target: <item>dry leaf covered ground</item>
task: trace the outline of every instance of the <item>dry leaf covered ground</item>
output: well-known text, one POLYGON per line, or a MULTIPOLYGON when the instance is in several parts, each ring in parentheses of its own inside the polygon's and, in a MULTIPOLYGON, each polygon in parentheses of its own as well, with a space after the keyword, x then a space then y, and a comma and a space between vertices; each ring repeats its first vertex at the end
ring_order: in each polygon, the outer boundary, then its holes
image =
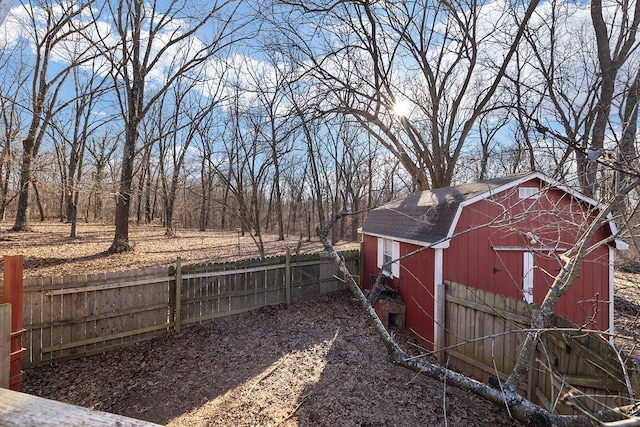
MULTIPOLYGON (((23 391, 45 397, 172 426, 417 426, 511 426, 516 424, 503 409, 456 388, 415 374, 390 363, 383 344, 351 296, 347 292, 317 299, 296 302, 289 306, 274 306, 197 325, 117 351, 91 357, 29 369, 23 385, 23 391)), ((21 254, 25 256, 25 276, 48 276, 118 270, 173 264, 179 255, 185 263, 217 262, 257 256, 257 251, 250 236, 238 237, 236 233, 204 232, 178 230, 177 237, 167 238, 161 226, 131 226, 131 237, 136 246, 134 253, 111 255, 105 253, 113 236, 113 226, 79 223, 78 239, 68 239, 69 224, 52 223, 34 224, 35 232, 23 233, 0 232, 0 248, 3 255, 21 254)), ((637 332, 638 306, 626 302, 633 293, 625 292, 616 300, 626 308, 620 318, 626 331, 637 332)), ((264 239, 269 254, 282 254, 286 245, 297 248, 299 239, 279 241, 270 235, 264 239)), ((397 339, 403 347, 417 354, 420 350, 408 333, 396 332, 397 339)), ((314 252, 322 249, 318 241, 301 243, 300 252, 314 252)), ((357 243, 337 244, 338 249, 354 249, 357 243)), ((631 277, 625 289, 637 289, 631 277)))
POLYGON ((310 300, 298 301, 289 306, 270 307, 190 327, 181 332, 150 340, 119 351, 30 370, 23 389, 29 393, 171 426, 509 426, 515 425, 503 409, 458 389, 391 364, 381 341, 349 294, 345 292, 310 300))
MULTIPOLYGON (((177 257, 181 257, 183 264, 192 264, 214 262, 222 262, 257 257, 259 253, 251 235, 239 236, 234 232, 199 231, 183 229, 177 229, 175 237, 165 237, 164 228, 159 225, 130 225, 130 240, 135 249, 132 253, 110 254, 105 253, 113 240, 115 228, 111 225, 89 224, 79 223, 75 240, 70 237, 70 225, 58 222, 32 223, 33 232, 16 233, 8 231, 12 224, 0 223, 0 250, 2 255, 24 255, 24 277, 43 276, 60 276, 73 274, 135 269, 144 267, 175 264, 177 257)), ((286 246, 290 246, 294 252, 299 247, 300 253, 310 253, 320 251, 322 247, 318 239, 301 240, 296 236, 278 242, 277 236, 268 234, 263 237, 266 255, 283 255, 286 246)), ((339 241, 336 246, 337 250, 358 249, 358 244, 339 241)))

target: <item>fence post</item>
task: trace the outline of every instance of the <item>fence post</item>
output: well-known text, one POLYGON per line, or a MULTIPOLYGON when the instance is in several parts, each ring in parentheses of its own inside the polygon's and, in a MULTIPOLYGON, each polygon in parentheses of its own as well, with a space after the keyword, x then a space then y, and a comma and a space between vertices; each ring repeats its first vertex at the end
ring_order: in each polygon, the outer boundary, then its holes
POLYGON ((181 330, 181 292, 182 286, 181 261, 181 257, 178 257, 176 263, 176 286, 175 295, 174 326, 174 330, 179 333, 181 330))
POLYGON ((285 252, 285 290, 286 304, 290 306, 291 300, 291 262, 290 247, 286 245, 285 252))
POLYGON ((3 256, 3 293, 0 297, 0 303, 7 303, 11 304, 11 339, 10 372, 10 389, 20 392, 22 375, 21 366, 21 358, 25 350, 22 348, 23 318, 22 320, 23 312, 22 306, 23 302, 23 255, 3 256))

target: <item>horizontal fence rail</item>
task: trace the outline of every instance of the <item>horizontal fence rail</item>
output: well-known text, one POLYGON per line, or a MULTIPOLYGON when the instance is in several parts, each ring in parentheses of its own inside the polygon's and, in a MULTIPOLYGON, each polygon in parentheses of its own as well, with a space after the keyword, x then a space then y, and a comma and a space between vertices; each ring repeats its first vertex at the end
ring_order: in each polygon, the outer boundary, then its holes
MULTIPOLYGON (((49 278, 37 278, 25 279, 23 294, 23 344, 27 350, 22 362, 26 367, 62 360, 88 356, 131 345, 142 340, 194 323, 231 315, 263 307, 327 294, 345 289, 343 282, 336 276, 337 270, 330 259, 322 254, 288 256, 288 252, 283 256, 201 265, 182 265, 178 258, 176 265, 168 268, 152 268, 130 271, 49 278)), ((352 274, 357 275, 360 261, 359 250, 340 253, 352 274)))

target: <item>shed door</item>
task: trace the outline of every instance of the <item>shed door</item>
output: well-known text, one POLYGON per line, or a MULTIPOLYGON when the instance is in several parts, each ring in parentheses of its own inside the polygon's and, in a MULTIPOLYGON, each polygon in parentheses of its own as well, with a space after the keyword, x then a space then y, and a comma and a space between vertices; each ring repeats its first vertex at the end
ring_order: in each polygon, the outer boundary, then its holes
POLYGON ((529 251, 524 248, 520 250, 514 249, 496 251, 496 261, 493 270, 495 292, 518 299, 522 299, 529 303, 541 303, 549 289, 560 266, 555 256, 542 252, 529 251))
POLYGON ((517 299, 523 299, 523 278, 529 269, 525 269, 525 264, 523 261, 523 255, 524 251, 520 250, 498 250, 496 253, 496 260, 492 269, 494 281, 494 285, 493 289, 489 289, 496 293, 517 299))
POLYGON ((534 254, 534 263, 536 267, 535 272, 535 280, 536 282, 534 294, 534 302, 540 304, 543 300, 548 292, 561 268, 562 264, 555 253, 538 252, 534 254))
POLYGON ((523 272, 522 289, 523 299, 528 303, 534 303, 541 304, 552 284, 561 266, 559 260, 554 255, 541 252, 525 252, 523 254, 523 272))

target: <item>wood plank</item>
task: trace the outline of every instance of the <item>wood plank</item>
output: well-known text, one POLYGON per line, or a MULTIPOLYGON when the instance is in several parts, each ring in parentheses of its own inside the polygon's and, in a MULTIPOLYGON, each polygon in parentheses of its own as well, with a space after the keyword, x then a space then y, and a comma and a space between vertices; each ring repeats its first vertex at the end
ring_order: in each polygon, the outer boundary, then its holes
MULTIPOLYGON (((113 328, 115 313, 109 301, 110 299, 111 292, 104 290, 95 290, 97 309, 97 314, 109 314, 96 322, 96 337, 102 337, 107 336, 113 332, 113 328)), ((96 348, 101 348, 106 346, 105 340, 95 340, 96 348)))
POLYGON ((8 303, 0 304, 0 388, 9 388, 10 382, 11 341, 11 320, 12 306, 8 303))
MULTIPOLYGON (((515 332, 510 332, 505 335, 503 352, 504 356, 502 369, 506 372, 511 372, 515 364, 516 357, 520 351, 518 338, 515 332)), ((517 304, 516 300, 508 297, 504 299, 505 305, 505 309, 507 312, 511 312, 515 311, 517 304)), ((522 316, 512 315, 516 317, 507 316, 507 322, 505 322, 505 332, 512 330, 516 326, 511 323, 513 322, 520 323, 515 319, 522 318, 522 316)), ((527 319, 525 324, 530 325, 531 320, 527 319)))
MULTIPOLYGON (((184 274, 183 279, 201 278, 205 277, 206 278, 243 274, 260 271, 279 269, 285 267, 285 264, 276 264, 278 265, 262 266, 241 268, 229 270, 208 272, 192 273, 184 274)), ((314 263, 298 263, 296 264, 292 264, 292 266, 312 265, 314 263)))
MULTIPOLYGON (((474 310, 474 316, 475 334, 472 338, 482 338, 486 337, 487 318, 491 318, 492 316, 479 310, 474 310)), ((484 364, 490 363, 490 360, 484 360, 484 347, 486 343, 485 339, 481 339, 473 342, 473 358, 484 364)), ((478 290, 475 295, 477 304, 485 304, 485 292, 481 290, 478 290)), ((483 372, 478 372, 475 377, 482 379, 483 377, 483 372)))
MULTIPOLYGON (((460 361, 469 366, 479 369, 487 374, 493 376, 497 376, 493 367, 487 366, 465 355, 455 351, 451 351, 451 357, 460 361)), ((501 381, 505 381, 509 375, 499 372, 498 375, 501 381)), ((526 385, 522 384, 518 387, 518 391, 522 392, 522 393, 526 392, 525 386, 526 385)))
MULTIPOLYGON (((494 361, 494 353, 496 341, 494 337, 490 339, 486 339, 482 341, 482 351, 481 355, 483 363, 493 365, 494 361)), ((485 337, 486 336, 495 334, 495 323, 496 315, 485 314, 483 321, 484 325, 483 325, 485 337)), ((484 301, 486 305, 492 307, 495 302, 495 293, 490 292, 486 292, 484 296, 484 301)))
MULTIPOLYGON (((209 299, 213 294, 213 279, 207 278, 204 290, 204 296, 209 299)), ((203 310, 202 315, 208 315, 212 314, 213 310, 214 302, 207 299, 203 306, 203 310)))
MULTIPOLYGON (((52 295, 51 300, 52 312, 51 310, 52 321, 56 322, 60 322, 62 319, 62 309, 63 295, 52 295)), ((62 340, 62 326, 51 327, 51 341, 53 345, 61 344, 62 340)), ((54 357, 53 353, 51 356, 54 357)))
POLYGON ((588 376, 568 375, 562 375, 562 379, 568 384, 577 387, 586 387, 598 390, 600 394, 605 394, 601 391, 606 390, 621 391, 626 390, 626 385, 614 379, 610 379, 604 380, 600 378, 588 376))
POLYGON ((450 295, 453 296, 457 296, 457 283, 451 283, 445 287, 447 290, 445 298, 446 311, 445 320, 446 330, 445 330, 447 346, 456 349, 459 342, 459 340, 456 333, 455 324, 458 318, 459 305, 446 298, 450 295))
POLYGON ((182 325, 185 325, 200 322, 222 317, 230 316, 243 313, 257 309, 262 307, 249 307, 247 308, 243 308, 231 310, 224 311, 219 313, 206 316, 202 316, 201 318, 185 320, 182 325))
POLYGON ((116 341, 123 342, 122 338, 130 337, 148 332, 166 329, 170 325, 167 324, 163 325, 156 325, 138 329, 136 330, 129 330, 95 338, 76 342, 59 344, 42 349, 43 352, 49 352, 60 351, 97 342, 116 341))
POLYGON ((613 378, 617 375, 621 375, 621 367, 615 363, 613 363, 601 355, 596 353, 578 340, 578 339, 565 336, 565 341, 580 357, 591 361, 592 364, 596 364, 603 367, 601 371, 613 378))
MULTIPOLYGON (((123 336, 122 333, 129 331, 133 329, 130 320, 131 316, 119 316, 116 318, 114 318, 114 327, 116 339, 116 342, 125 342, 124 338, 130 335, 123 336)), ((114 311, 118 312, 126 307, 128 301, 132 296, 128 289, 126 290, 122 288, 113 289, 115 290, 117 296, 113 299, 116 301, 114 311)))
POLYGON ((548 410, 552 410, 552 404, 550 400, 547 397, 545 392, 539 388, 536 388, 535 394, 538 399, 539 405, 548 410))
POLYGON ((499 315, 509 320, 519 323, 530 324, 531 319, 529 317, 518 315, 503 309, 495 308, 490 308, 483 304, 478 303, 466 300, 464 298, 458 297, 451 295, 447 295, 447 301, 457 304, 461 306, 472 308, 478 310, 491 314, 499 315))
POLYGON ((493 332, 496 336, 494 341, 493 356, 497 369, 501 372, 508 372, 506 366, 507 362, 511 356, 505 347, 506 339, 505 333, 508 325, 508 323, 502 314, 505 310, 506 305, 504 296, 496 293, 493 300, 496 311, 494 313, 494 323, 493 332))
POLYGON ((193 319, 197 314, 196 307, 199 303, 195 301, 198 296, 197 289, 197 284, 201 278, 187 277, 189 278, 183 278, 183 280, 186 280, 188 292, 185 296, 186 300, 184 302, 187 308, 187 319, 193 319))
POLYGON ((95 285, 67 288, 58 289, 47 291, 47 295, 62 295, 83 292, 102 290, 116 289, 126 287, 134 287, 142 284, 157 283, 168 281, 175 278, 170 276, 160 276, 160 277, 145 279, 130 281, 120 281, 112 283, 108 283, 99 285, 95 285))
MULTIPOLYGON (((96 302, 96 291, 87 292, 87 298, 86 302, 87 310, 87 318, 85 322, 86 338, 89 339, 97 337, 97 319, 94 319, 93 317, 97 311, 96 302)), ((95 344, 90 344, 85 347, 85 351, 88 353, 94 351, 96 347, 95 344)))
MULTIPOLYGON (((43 355, 41 351, 42 346, 51 345, 53 336, 52 328, 41 328, 41 348, 36 350, 34 347, 34 352, 32 355, 32 361, 43 361, 43 355), (35 353, 37 350, 37 358, 35 353)), ((41 312, 43 321, 47 322, 52 320, 52 297, 47 295, 43 291, 41 294, 42 308, 41 312)))
POLYGON ((4 427, 18 427, 32 425, 42 427, 66 426, 73 427, 79 427, 104 426, 108 425, 124 427, 146 427, 159 426, 152 423, 105 412, 96 411, 74 405, 68 404, 10 390, 0 389, 0 418, 4 427))
MULTIPOLYGON (((92 315, 81 318, 74 318, 65 320, 29 325, 34 328, 47 328, 56 326, 77 324, 79 323, 94 322, 101 320, 108 319, 124 315, 134 315, 138 313, 144 313, 162 308, 168 307, 166 303, 151 305, 143 307, 136 307, 116 312, 113 311, 97 315, 92 315)), ((91 293, 89 294, 95 297, 96 293, 91 293)))
MULTIPOLYGON (((75 337, 72 334, 74 328, 73 326, 64 324, 65 319, 73 319, 76 313, 74 312, 75 308, 74 306, 76 294, 61 294, 62 302, 62 325, 60 326, 61 330, 61 343, 64 344, 72 342, 75 337)), ((71 353, 62 352, 63 356, 71 353)))
MULTIPOLYGON (((467 348, 466 339, 466 323, 467 311, 469 310, 468 306, 463 306, 459 306, 457 318, 455 321, 455 330, 459 340, 459 345, 455 350, 460 353, 465 354, 467 348)), ((459 291, 462 296, 466 292, 466 288, 460 288, 459 291)))
POLYGON ((42 338, 42 330, 39 328, 32 328, 31 325, 41 323, 43 300, 45 296, 43 291, 30 291, 23 293, 23 326, 27 331, 23 336, 23 345, 27 350, 26 354, 22 359, 22 365, 27 366, 34 361, 34 357, 39 358, 42 338))

